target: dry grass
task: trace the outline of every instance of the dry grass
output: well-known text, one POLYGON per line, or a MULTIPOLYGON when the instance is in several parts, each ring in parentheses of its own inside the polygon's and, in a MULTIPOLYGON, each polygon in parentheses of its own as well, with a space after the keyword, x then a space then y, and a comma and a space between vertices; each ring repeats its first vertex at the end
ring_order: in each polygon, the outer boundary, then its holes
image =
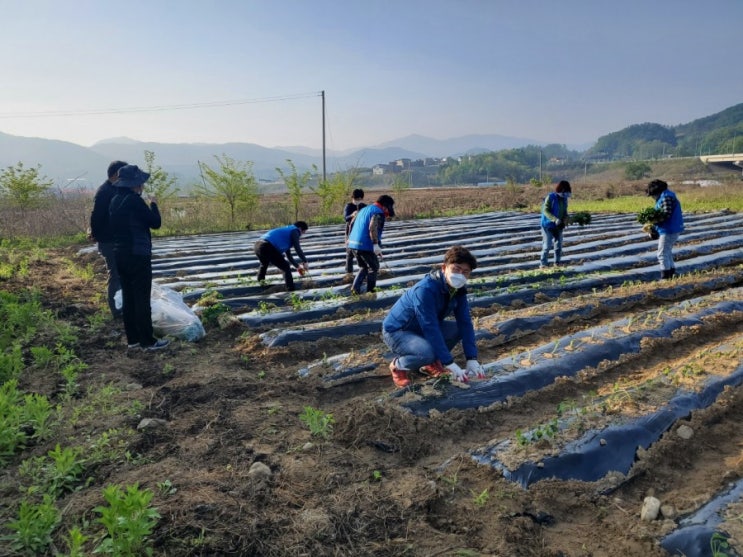
MULTIPOLYGON (((396 212, 400 219, 422 218, 492 211, 511 210, 538 211, 541 201, 551 189, 551 185, 537 187, 528 184, 485 187, 448 187, 418 188, 395 192, 384 189, 367 190, 367 203, 384 194, 391 194, 396 200, 396 212)), ((263 194, 256 209, 250 212, 238 207, 235 222, 230 222, 228 208, 216 201, 191 198, 176 198, 162 201, 163 227, 158 235, 174 235, 272 228, 296 220, 288 193, 263 194)), ((679 161, 660 161, 654 164, 653 175, 667 180, 682 197, 686 211, 697 211, 720 209, 743 210, 743 189, 738 173, 707 167, 694 160, 679 161), (721 186, 703 188, 697 185, 682 185, 682 181, 719 179, 721 186)), ((93 202, 92 194, 71 196, 57 196, 38 207, 24 211, 8 206, 0 200, 0 238, 82 236, 86 233, 93 202)), ((629 181, 623 178, 624 164, 604 165, 600 173, 593 171, 572 178, 574 210, 630 211, 637 203, 624 204, 615 200, 628 197, 643 197, 647 180, 629 181), (598 202, 602 209, 594 207, 593 202, 598 202), (585 208, 580 203, 590 203, 585 208)), ((313 224, 342 223, 342 203, 330 214, 323 212, 320 197, 308 191, 303 197, 298 218, 313 224)))

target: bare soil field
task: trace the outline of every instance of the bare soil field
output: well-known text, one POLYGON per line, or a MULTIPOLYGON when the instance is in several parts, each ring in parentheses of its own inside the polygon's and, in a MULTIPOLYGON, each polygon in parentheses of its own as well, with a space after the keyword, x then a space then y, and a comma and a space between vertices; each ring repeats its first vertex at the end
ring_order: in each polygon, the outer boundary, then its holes
MULTIPOLYGON (((39 289, 45 306, 81 331, 75 353, 88 367, 79 379, 79 398, 66 408, 55 436, 16 455, 2 471, 0 519, 5 524, 16 514, 24 483, 19 471, 25 458, 44 455, 57 444, 80 445, 108 430, 128 431, 125 457, 86 470, 87 482, 57 501, 63 517, 48 555, 65 554, 64 533, 71 527, 94 519, 103 486, 138 484, 155 492, 153 503, 161 517, 150 539, 154 556, 588 556, 669 556, 661 543, 684 519, 743 477, 743 387, 727 383, 709 404, 679 414, 652 444, 630 439, 631 459, 628 471, 596 472, 597 479, 546 477, 531 481, 580 436, 659 411, 679 392, 698 392, 710 378, 733 376, 743 355, 743 313, 739 309, 743 256, 726 246, 712 251, 719 258, 729 249, 734 255, 711 264, 695 262, 716 239, 704 236, 706 218, 725 220, 726 215, 701 216, 680 247, 679 276, 672 281, 656 282, 653 244, 644 242, 629 220, 592 225, 595 232, 566 231, 566 267, 538 272, 533 216, 511 217, 531 220, 489 240, 465 231, 465 222, 434 221, 415 248, 402 241, 420 234, 420 223, 398 222, 389 226, 381 293, 358 300, 345 297, 339 248, 333 262, 321 263, 324 245, 338 241, 325 228, 307 248, 314 272, 292 299, 278 287, 264 294, 251 281, 254 265, 248 236, 220 235, 203 240, 212 248, 182 238, 156 244, 155 279, 198 298, 200 291, 220 290, 230 311, 197 344, 177 340, 166 351, 151 353, 128 350, 114 321, 92 329, 91 317, 100 312, 106 272, 97 254, 59 249, 32 263, 26 275, 0 283, 0 290, 39 289), (388 355, 378 333, 362 328, 383 318, 397 290, 420 278, 442 256, 445 246, 456 241, 479 247, 481 264, 471 285, 481 361, 488 367, 488 379, 464 385, 416 378, 415 388, 397 391, 389 378, 388 355), (514 376, 537 368, 538 386, 508 396, 496 391, 514 376), (317 435, 300 418, 308 407, 332 416, 332 427, 317 435), (616 242, 627 276, 615 278, 621 263, 593 269, 612 254, 594 255, 616 242), (640 519, 643 501, 651 496, 659 499, 663 510, 651 520, 640 519), (94 265, 95 279, 80 278, 64 261, 94 265), (534 476, 516 480, 518 467, 531 462, 534 476), (593 356, 593 351, 635 339, 637 343, 593 356), (269 342, 290 330, 298 335, 287 342, 269 342), (144 418, 158 419, 154 428, 141 426, 144 418)), ((22 375, 23 389, 56 398, 60 377, 37 370, 22 375)), ((728 514, 719 529, 739 555, 743 550, 742 514, 728 514)), ((716 237, 721 241, 735 233, 733 223, 716 237)), ((613 445, 608 433, 599 433, 599 446, 613 445)), ((1 540, 0 555, 14 554, 1 540)), ((713 554, 709 542, 696 555, 713 554)))

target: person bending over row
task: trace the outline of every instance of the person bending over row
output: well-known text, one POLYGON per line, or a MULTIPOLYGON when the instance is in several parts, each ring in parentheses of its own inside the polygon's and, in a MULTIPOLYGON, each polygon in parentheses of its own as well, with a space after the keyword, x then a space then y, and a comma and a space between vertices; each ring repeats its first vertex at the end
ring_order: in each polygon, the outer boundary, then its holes
POLYGON ((257 278, 259 282, 264 281, 269 264, 273 264, 283 272, 287 292, 295 289, 292 273, 292 266, 298 269, 301 274, 309 270, 306 258, 300 246, 300 238, 308 231, 308 224, 303 221, 298 221, 291 225, 270 230, 262 235, 254 245, 254 251, 260 262, 257 278), (301 263, 297 264, 291 253, 292 246, 301 263))

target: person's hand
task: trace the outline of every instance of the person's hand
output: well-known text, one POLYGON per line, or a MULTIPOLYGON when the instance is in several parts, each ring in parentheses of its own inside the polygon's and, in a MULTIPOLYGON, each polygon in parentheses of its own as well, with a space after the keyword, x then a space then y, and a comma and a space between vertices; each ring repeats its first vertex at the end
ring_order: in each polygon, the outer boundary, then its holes
POLYGON ((455 363, 453 362, 445 366, 447 370, 451 373, 452 378, 457 381, 464 382, 468 382, 467 372, 455 363))
POLYGON ((643 225, 642 230, 647 234, 649 234, 651 231, 653 227, 654 226, 650 223, 647 223, 643 225))
POLYGON ((152 195, 149 195, 148 198, 150 203, 153 204, 157 204, 157 200, 156 196, 152 195))
POLYGON ((382 258, 383 257, 381 248, 378 244, 374 244, 373 249, 374 253, 378 258, 382 258))
POLYGON ((307 272, 309 271, 309 267, 307 262, 302 262, 301 264, 300 262, 299 268, 303 269, 306 273, 307 272))
POLYGON ((476 360, 467 360, 466 365, 466 372, 469 377, 475 377, 479 379, 484 379, 486 376, 485 371, 480 363, 476 360))
POLYGON ((557 219, 555 223, 558 230, 564 229, 566 223, 565 219, 557 219))

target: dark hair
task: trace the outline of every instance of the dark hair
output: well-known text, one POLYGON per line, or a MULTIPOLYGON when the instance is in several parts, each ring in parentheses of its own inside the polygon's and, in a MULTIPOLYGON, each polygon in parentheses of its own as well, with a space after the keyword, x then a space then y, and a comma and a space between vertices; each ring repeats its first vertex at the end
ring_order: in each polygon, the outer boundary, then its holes
POLYGON ((565 180, 561 180, 555 187, 555 192, 558 193, 562 193, 571 192, 571 186, 569 182, 565 180))
POLYGON ((647 187, 646 192, 646 196, 657 196, 668 189, 668 185, 664 180, 655 179, 650 182, 647 187))
POLYGON ((385 194, 378 197, 376 203, 387 209, 390 217, 395 217, 394 206, 395 201, 391 196, 385 194))
POLYGON ((304 221, 296 221, 293 225, 301 230, 301 231, 306 232, 308 229, 308 224, 304 221))
POLYGON ((352 193, 352 198, 355 199, 363 199, 364 197, 364 193, 363 189, 354 189, 352 193))
POLYGON ((466 248, 460 245, 456 245, 449 248, 444 255, 444 264, 468 264, 473 271, 477 268, 477 261, 474 255, 466 248))
POLYGON ((123 161, 118 160, 110 163, 107 170, 107 175, 109 179, 115 176, 121 168, 128 165, 128 163, 123 161))

